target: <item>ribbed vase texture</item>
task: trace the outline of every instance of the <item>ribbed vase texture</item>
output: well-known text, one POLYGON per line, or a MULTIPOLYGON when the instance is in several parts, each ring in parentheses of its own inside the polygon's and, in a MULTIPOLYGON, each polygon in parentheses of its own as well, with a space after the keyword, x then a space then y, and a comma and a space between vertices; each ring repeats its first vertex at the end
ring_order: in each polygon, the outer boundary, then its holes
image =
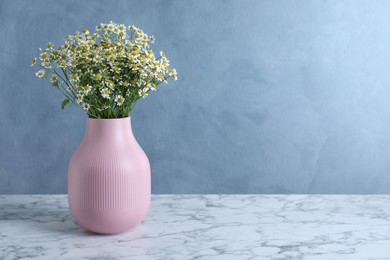
POLYGON ((84 139, 71 158, 68 170, 68 195, 69 205, 72 215, 78 224, 91 231, 104 234, 112 234, 124 232, 132 228, 142 221, 149 210, 151 189, 150 168, 148 158, 133 136, 130 117, 117 119, 87 119, 87 127, 84 139))

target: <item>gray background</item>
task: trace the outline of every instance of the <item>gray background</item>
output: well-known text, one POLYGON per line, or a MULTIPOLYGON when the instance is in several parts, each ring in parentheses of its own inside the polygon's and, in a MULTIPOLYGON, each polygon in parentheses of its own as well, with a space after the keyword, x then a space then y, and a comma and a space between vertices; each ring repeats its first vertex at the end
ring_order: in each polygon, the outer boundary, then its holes
POLYGON ((61 43, 63 36, 85 27, 92 29, 100 22, 114 21, 138 26, 157 38, 154 50, 164 50, 179 74, 179 80, 165 86, 137 104, 132 115, 134 134, 149 157, 152 165, 152 193, 390 193, 390 1, 293 1, 223 0, 149 1, 60 1, 0 0, 0 193, 67 193, 67 163, 84 135, 86 115, 70 105, 62 112, 59 105, 63 97, 46 82, 34 76, 35 68, 30 68, 30 61, 47 42, 61 43))

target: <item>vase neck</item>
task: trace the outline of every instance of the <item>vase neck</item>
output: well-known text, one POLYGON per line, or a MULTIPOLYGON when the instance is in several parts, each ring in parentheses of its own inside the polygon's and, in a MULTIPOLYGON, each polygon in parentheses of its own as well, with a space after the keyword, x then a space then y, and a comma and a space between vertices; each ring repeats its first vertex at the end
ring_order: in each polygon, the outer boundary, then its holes
POLYGON ((109 119, 101 119, 87 118, 86 138, 101 139, 105 139, 113 141, 118 140, 122 140, 122 138, 133 138, 133 135, 131 127, 131 120, 129 116, 125 118, 109 119))

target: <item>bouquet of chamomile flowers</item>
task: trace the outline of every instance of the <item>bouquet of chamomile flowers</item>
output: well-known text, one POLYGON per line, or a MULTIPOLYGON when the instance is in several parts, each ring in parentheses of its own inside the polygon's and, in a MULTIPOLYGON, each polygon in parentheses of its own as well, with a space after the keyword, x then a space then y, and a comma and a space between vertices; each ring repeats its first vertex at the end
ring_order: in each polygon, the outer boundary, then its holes
POLYGON ((56 48, 49 42, 44 50, 40 48, 39 65, 37 57, 32 60, 32 65, 37 64, 41 69, 36 72, 36 76, 46 79, 66 97, 60 106, 64 108, 70 101, 87 112, 90 118, 120 118, 127 117, 138 100, 147 96, 150 91, 155 91, 160 83, 167 83, 168 79, 172 77, 176 80, 177 76, 176 70, 169 68, 169 61, 163 52, 156 58, 150 47, 150 43, 154 43, 154 36, 149 36, 140 29, 134 26, 127 27, 123 24, 110 23, 98 25, 93 33, 86 29, 71 35, 66 35, 64 44, 56 48))

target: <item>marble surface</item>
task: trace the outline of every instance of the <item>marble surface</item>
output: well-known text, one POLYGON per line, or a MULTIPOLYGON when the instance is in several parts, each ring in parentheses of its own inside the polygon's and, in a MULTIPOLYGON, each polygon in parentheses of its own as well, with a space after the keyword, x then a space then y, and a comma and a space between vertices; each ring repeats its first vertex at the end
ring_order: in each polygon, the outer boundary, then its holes
POLYGON ((146 260, 151 259, 178 259, 182 260, 193 259, 219 260, 280 259, 336 260, 340 259, 390 259, 390 196, 372 195, 153 195, 151 208, 145 220, 133 230, 117 235, 97 235, 83 229, 74 222, 68 209, 66 195, 0 195, 0 260, 17 259, 97 259, 101 260, 126 259, 146 260))

